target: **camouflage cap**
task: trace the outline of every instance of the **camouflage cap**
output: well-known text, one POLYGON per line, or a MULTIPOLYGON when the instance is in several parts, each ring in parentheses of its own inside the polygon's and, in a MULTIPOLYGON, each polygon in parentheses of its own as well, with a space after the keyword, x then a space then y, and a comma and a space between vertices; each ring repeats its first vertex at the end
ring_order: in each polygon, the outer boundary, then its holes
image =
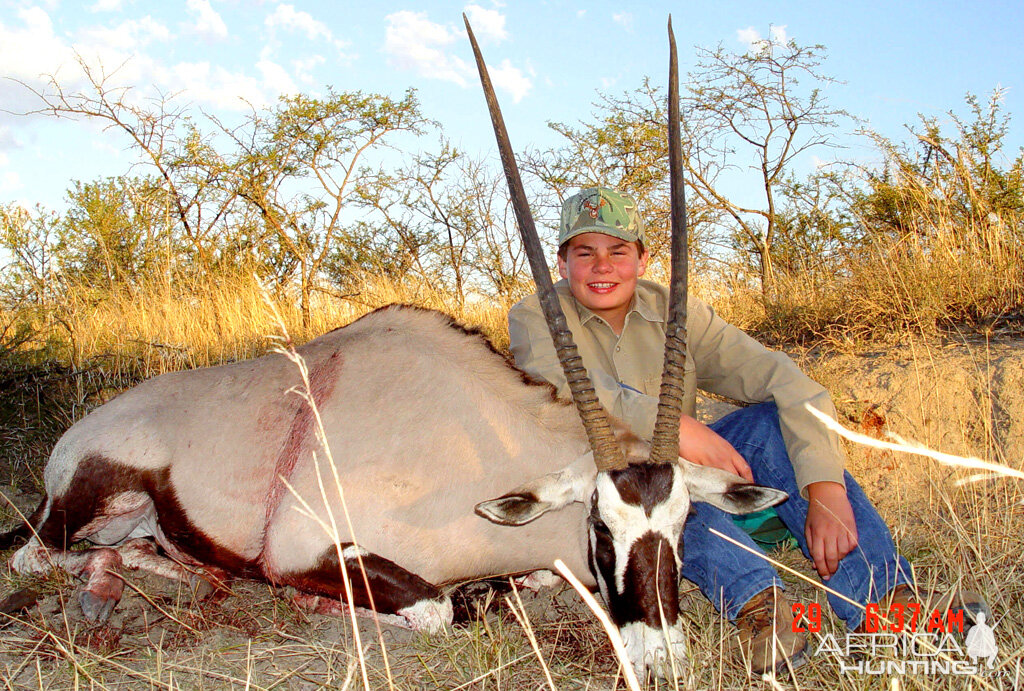
POLYGON ((638 212, 636 202, 632 196, 603 187, 594 187, 582 190, 564 202, 561 211, 558 243, 559 247, 574 236, 584 233, 593 232, 609 235, 630 242, 640 241, 646 245, 644 223, 638 212))

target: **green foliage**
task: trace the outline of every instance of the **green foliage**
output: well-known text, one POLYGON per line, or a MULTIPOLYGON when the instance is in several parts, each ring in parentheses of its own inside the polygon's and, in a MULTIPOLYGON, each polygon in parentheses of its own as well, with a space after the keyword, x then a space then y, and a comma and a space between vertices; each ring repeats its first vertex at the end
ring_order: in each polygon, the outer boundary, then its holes
POLYGON ((68 194, 69 207, 61 222, 59 250, 64 280, 112 289, 119 284, 135 284, 174 265, 177 243, 162 220, 166 197, 153 179, 118 177, 84 183, 76 180, 68 194))
POLYGON ((338 257, 336 241, 344 242, 350 219, 345 213, 367 152, 385 145, 387 137, 401 131, 419 134, 427 124, 411 89, 400 101, 383 95, 329 91, 322 99, 301 95, 282 97, 276 107, 266 112, 253 112, 242 127, 229 133, 237 149, 227 175, 233 191, 257 217, 264 230, 264 242, 279 273, 274 277, 280 285, 294 278, 298 279, 304 314, 307 320, 312 291, 322 288, 321 275, 332 272, 327 265, 330 259, 338 257))
POLYGON ((60 220, 56 213, 48 212, 38 206, 32 212, 14 204, 0 207, 0 248, 10 255, 11 259, 4 269, 0 282, 0 295, 7 306, 29 303, 36 305, 45 305, 51 303, 58 293, 57 279, 58 275, 60 220))
MULTIPOLYGON (((773 284, 776 241, 791 248, 801 240, 782 236, 789 232, 804 233, 811 217, 792 214, 788 223, 780 223, 794 161, 809 150, 832 146, 832 131, 849 115, 828 105, 820 88, 834 81, 819 71, 825 49, 821 46, 801 46, 792 41, 782 44, 766 41, 745 54, 697 48, 698 63, 688 77, 687 93, 682 99, 683 156, 686 169, 692 253, 698 267, 721 260, 723 246, 747 260, 767 294, 773 284), (735 199, 725 190, 732 186, 758 191, 751 198, 735 199)), ((567 139, 564 148, 546 154, 554 163, 533 165, 545 181, 559 189, 601 183, 629 191, 641 200, 653 230, 651 247, 656 253, 666 245, 668 220, 667 116, 663 93, 646 79, 640 88, 616 98, 602 95, 592 121, 577 127, 557 123, 550 125, 567 139)))
MULTIPOLYGON (((491 158, 469 156, 443 137, 431 148, 419 139, 432 128, 411 89, 401 97, 329 90, 322 97, 292 94, 230 126, 170 100, 140 101, 82 65, 86 88, 67 93, 55 78, 40 98, 48 115, 97 118, 138 152, 143 173, 71 184, 66 214, 0 207, 0 253, 7 261, 0 283, 7 345, 69 332, 73 342, 83 331, 66 306, 129 296, 172 284, 211 285, 227 277, 253 276, 279 299, 295 300, 308 328, 315 299, 330 296, 377 305, 380 285, 404 286, 460 310, 485 300, 507 306, 531 290, 502 175, 491 158)), ((687 173, 691 259, 696 279, 742 326, 781 338, 830 338, 910 328, 932 330, 953 322, 989 323, 1024 310, 1024 153, 1012 158, 1003 150, 1010 125, 998 91, 984 102, 968 94, 968 116, 950 115, 952 126, 924 117, 905 143, 867 132, 885 159, 880 167, 836 163, 800 180, 793 172, 799 156, 833 144, 833 133, 848 117, 823 99, 823 47, 763 42, 747 53, 700 49, 684 95, 684 156, 687 173)), ((589 122, 550 125, 565 141, 556 150, 528 152, 523 163, 533 207, 541 223, 554 220, 564 197, 583 185, 608 184, 638 196, 647 219, 656 279, 667 254, 668 185, 664 93, 648 80, 618 96, 601 94, 589 122)), ((219 331, 227 307, 217 302, 210 323, 219 331)))
POLYGON ((470 292, 482 293, 509 305, 522 296, 523 254, 516 229, 512 223, 505 185, 499 172, 454 147, 442 137, 436 152, 422 152, 413 156, 410 163, 393 172, 379 171, 362 175, 358 189, 358 204, 374 219, 361 226, 363 247, 380 246, 374 267, 393 277, 409 276, 451 289, 458 305, 462 305, 470 292))
POLYGON ((1022 231, 1014 222, 1024 210, 1024 152, 1007 164, 1003 146, 1011 118, 1002 111, 1002 93, 997 89, 983 106, 971 93, 965 98, 973 119, 966 121, 954 113, 949 114, 955 131, 952 136, 944 134, 937 118, 922 118, 918 128, 908 127, 912 140, 908 143, 897 143, 877 133, 868 133, 887 159, 881 170, 862 170, 866 188, 852 206, 867 231, 899 237, 908 234, 927 235, 936 225, 947 223, 966 232, 981 233, 993 225, 1007 225, 1013 233, 1022 231))

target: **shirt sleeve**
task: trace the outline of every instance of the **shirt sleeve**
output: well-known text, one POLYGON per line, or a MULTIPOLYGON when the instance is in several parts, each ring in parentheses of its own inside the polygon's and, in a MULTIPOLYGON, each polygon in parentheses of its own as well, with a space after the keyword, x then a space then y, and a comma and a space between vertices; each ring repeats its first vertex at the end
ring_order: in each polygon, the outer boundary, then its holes
POLYGON ((688 340, 698 377, 697 388, 749 403, 774 401, 778 409, 781 429, 802 495, 806 497, 806 486, 814 482, 829 481, 845 484, 843 475, 844 457, 837 435, 826 428, 805 409, 805 403, 835 419, 836 413, 832 400, 826 389, 805 375, 785 353, 770 351, 738 328, 722 320, 708 304, 691 299, 688 340))
MULTIPOLYGON (((517 366, 534 377, 554 384, 560 397, 571 399, 571 393, 552 341, 548 327, 539 306, 529 299, 514 306, 508 313, 510 349, 517 366)), ((623 421, 637 436, 649 440, 652 434, 657 411, 658 399, 622 385, 606 372, 588 367, 588 374, 595 388, 598 398, 606 410, 623 421)))

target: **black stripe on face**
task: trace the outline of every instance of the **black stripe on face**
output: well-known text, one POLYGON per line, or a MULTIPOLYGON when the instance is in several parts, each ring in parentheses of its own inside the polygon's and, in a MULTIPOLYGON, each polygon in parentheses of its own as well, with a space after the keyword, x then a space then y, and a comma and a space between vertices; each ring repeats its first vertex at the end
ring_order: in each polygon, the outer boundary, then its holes
POLYGON ((615 553, 613 540, 610 531, 598 515, 596 495, 596 490, 592 502, 592 511, 588 523, 589 538, 588 543, 588 563, 593 574, 599 583, 603 582, 609 606, 617 596, 615 592, 615 553))
MULTIPOLYGON (((646 533, 631 546, 623 581, 623 592, 618 592, 616 586, 616 559, 612 535, 600 519, 593 515, 589 522, 588 562, 592 572, 599 583, 604 583, 608 608, 615 624, 620 627, 630 623, 640 621, 654 628, 661 628, 663 616, 665 624, 671 626, 677 622, 679 613, 678 590, 678 568, 670 543, 661 535, 651 532, 646 533)), ((682 552, 682 537, 677 548, 682 552)))
POLYGON ((615 486, 623 502, 643 508, 648 517, 655 506, 667 500, 671 494, 674 476, 674 465, 666 464, 639 463, 630 465, 623 469, 611 471, 609 475, 615 486))
POLYGON ((678 586, 678 571, 672 547, 664 537, 651 531, 642 536, 632 545, 624 577, 624 592, 613 599, 612 608, 619 626, 640 621, 654 628, 661 628, 663 623, 669 626, 675 625, 679 615, 678 586))

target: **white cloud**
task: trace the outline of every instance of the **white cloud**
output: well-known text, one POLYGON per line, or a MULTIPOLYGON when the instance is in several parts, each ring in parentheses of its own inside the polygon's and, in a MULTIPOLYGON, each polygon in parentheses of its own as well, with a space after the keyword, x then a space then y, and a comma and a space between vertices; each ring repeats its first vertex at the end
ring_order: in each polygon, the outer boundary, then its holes
POLYGON ((276 94, 292 94, 299 91, 291 77, 285 69, 278 64, 272 61, 264 59, 257 62, 256 66, 262 76, 262 85, 267 89, 276 94))
POLYGON ((117 50, 132 51, 145 46, 154 41, 164 42, 170 40, 172 36, 170 30, 160 22, 148 15, 138 20, 126 20, 111 28, 101 27, 92 27, 82 30, 81 37, 86 43, 117 50))
POLYGON ((226 25, 221 17, 212 7, 209 0, 187 0, 186 9, 196 22, 188 28, 207 39, 220 40, 227 38, 228 32, 226 25))
MULTIPOLYGON (((426 13, 404 10, 388 15, 384 51, 388 56, 389 64, 399 69, 412 70, 425 77, 453 82, 466 88, 474 79, 475 71, 474 67, 447 49, 450 45, 463 38, 461 31, 429 21, 426 13)), ((532 81, 505 58, 498 67, 490 66, 489 73, 496 88, 511 94, 514 101, 519 102, 532 88, 532 81)))
POLYGON ((815 170, 819 170, 829 168, 836 162, 823 159, 815 155, 811 155, 811 164, 815 170))
POLYGON ((277 37, 278 30, 289 32, 296 32, 304 36, 310 41, 323 40, 333 45, 337 51, 339 60, 348 61, 354 59, 355 55, 347 52, 351 42, 335 38, 330 28, 324 23, 314 18, 310 13, 298 10, 291 4, 282 3, 275 6, 274 11, 265 17, 264 24, 267 28, 270 36, 266 47, 270 48, 272 52, 276 51, 282 46, 277 37))
POLYGON ((470 66, 459 57, 445 52, 444 48, 457 40, 458 34, 441 25, 428 21, 426 13, 403 10, 386 16, 387 24, 384 51, 388 56, 388 63, 398 69, 412 70, 425 77, 455 82, 461 86, 467 86, 467 76, 471 74, 470 66))
POLYGON ((499 43, 509 38, 505 27, 506 17, 495 9, 487 9, 475 4, 469 4, 464 9, 476 35, 481 43, 499 43))
POLYGON ((0 168, 3 172, 0 176, 0 199, 9 200, 14 193, 24 188, 24 185, 18 173, 8 169, 9 159, 6 153, 0 152, 0 168))
POLYGON ((304 11, 297 11, 293 5, 283 3, 276 6, 273 12, 266 17, 264 21, 265 25, 272 29, 279 27, 288 30, 297 31, 303 34, 310 40, 321 38, 328 40, 332 40, 332 33, 325 23, 315 19, 311 14, 304 11))
POLYGON ((504 90, 511 94, 514 102, 519 103, 528 93, 532 87, 532 81, 523 74, 521 70, 513 66, 508 59, 504 59, 497 68, 489 67, 489 73, 496 88, 504 90))
POLYGON ((305 58, 292 60, 291 64, 295 75, 302 82, 308 84, 313 84, 315 80, 312 73, 315 68, 326 62, 326 57, 319 55, 313 55, 305 58))
POLYGON ((19 174, 15 171, 5 170, 0 179, 0 197, 7 199, 11 197, 13 193, 17 192, 25 188, 19 174))
POLYGON ((122 8, 123 0, 98 0, 94 4, 88 7, 89 11, 94 13, 103 12, 111 12, 118 11, 122 8))
POLYGON ((626 31, 631 32, 633 31, 633 15, 628 12, 620 12, 622 13, 617 13, 612 16, 613 21, 623 27, 626 31))
POLYGON ((752 26, 742 29, 737 30, 737 39, 739 42, 747 44, 748 48, 752 48, 764 41, 759 32, 759 31, 752 26))
MULTIPOLYGON (((274 94, 268 94, 267 85, 255 78, 244 74, 232 72, 204 61, 193 63, 178 63, 169 68, 159 70, 159 83, 176 92, 183 91, 183 97, 189 100, 232 111, 241 111, 248 110, 250 104, 255 107, 262 107, 271 101, 274 94)), ((270 65, 265 65, 266 72, 274 72, 270 65)))
POLYGON ((737 30, 737 41, 747 44, 748 50, 752 51, 757 50, 758 51, 772 45, 785 45, 789 40, 786 30, 786 26, 770 26, 770 40, 763 38, 758 30, 753 27, 753 26, 737 30))
MULTIPOLYGON (((232 71, 203 62, 166 63, 145 49, 150 44, 175 38, 167 27, 149 16, 124 21, 110 28, 94 27, 82 30, 70 39, 56 35, 49 15, 40 6, 19 10, 17 23, 0 21, 0 74, 21 81, 37 90, 45 88, 46 75, 56 75, 65 90, 72 94, 86 85, 84 75, 76 63, 78 57, 90 66, 96 78, 105 79, 108 88, 129 87, 124 97, 133 102, 158 94, 180 94, 183 99, 199 105, 245 111, 247 102, 259 107, 273 101, 278 95, 297 91, 295 78, 307 80, 310 72, 323 58, 310 58, 300 63, 283 67, 264 54, 249 72, 232 71), (294 77, 287 71, 294 66, 294 77)), ((39 107, 38 99, 25 87, 9 79, 0 79, 0 102, 10 111, 25 112, 39 107)), ((0 127, 8 124, 10 133, 28 128, 31 119, 24 117, 9 121, 0 113, 0 127)), ((207 0, 188 0, 189 6, 199 12, 210 4, 207 0)), ((0 147, 10 148, 12 139, 0 147)), ((209 25, 217 33, 216 22, 209 25)))
POLYGON ((0 23, 0 74, 27 81, 35 81, 40 75, 55 73, 60 66, 72 57, 70 48, 54 34, 53 25, 46 11, 38 7, 20 9, 17 14, 22 24, 19 29, 0 23))

